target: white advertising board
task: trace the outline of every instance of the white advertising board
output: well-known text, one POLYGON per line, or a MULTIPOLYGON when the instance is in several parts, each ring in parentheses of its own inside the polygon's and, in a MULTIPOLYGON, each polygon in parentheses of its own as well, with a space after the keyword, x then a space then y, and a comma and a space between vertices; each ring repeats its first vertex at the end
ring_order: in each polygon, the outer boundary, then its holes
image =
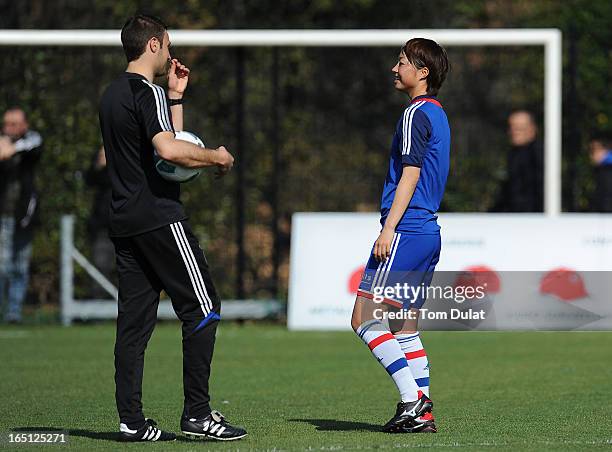
MULTIPOLYGON (((475 267, 489 270, 502 280, 502 290, 495 294, 496 321, 482 322, 480 329, 612 329, 612 297, 606 272, 612 271, 612 215, 586 214, 569 214, 553 217, 530 214, 441 214, 438 219, 442 229, 442 251, 436 272, 461 272, 475 267), (582 288, 574 300, 549 300, 555 296, 532 291, 517 292, 517 282, 532 278, 536 286, 541 283, 546 273, 560 270, 571 271, 569 277, 578 277, 582 288), (521 272, 521 276, 507 277, 513 272, 521 272), (537 303, 536 298, 545 300, 537 303)), ((357 286, 372 245, 379 233, 379 215, 372 213, 298 213, 293 216, 288 324, 290 329, 348 329, 357 286)), ((437 322, 438 329, 455 329, 452 324, 437 322)), ((437 328, 424 322, 424 327, 437 328)))

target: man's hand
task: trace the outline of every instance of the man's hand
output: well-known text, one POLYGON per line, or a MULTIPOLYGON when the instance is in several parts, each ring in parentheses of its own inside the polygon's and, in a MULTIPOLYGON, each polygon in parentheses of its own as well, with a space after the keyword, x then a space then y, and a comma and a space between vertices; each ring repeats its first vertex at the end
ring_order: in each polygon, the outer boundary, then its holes
POLYGON ((215 151, 217 154, 217 170, 215 173, 216 179, 224 176, 230 171, 233 166, 234 160, 233 156, 227 150, 224 146, 219 146, 215 151))
POLYGON ((4 161, 10 159, 16 152, 15 146, 9 138, 3 135, 0 139, 0 161, 4 161))
POLYGON ((182 98, 187 86, 190 70, 177 59, 171 59, 171 66, 168 75, 168 92, 169 98, 173 99, 182 98))
POLYGON ((379 262, 384 261, 389 257, 391 250, 391 246, 394 236, 394 230, 389 228, 384 227, 375 243, 373 252, 374 256, 379 262))
POLYGON ((102 146, 98 152, 95 166, 97 170, 98 169, 102 169, 105 168, 107 164, 104 147, 102 146))

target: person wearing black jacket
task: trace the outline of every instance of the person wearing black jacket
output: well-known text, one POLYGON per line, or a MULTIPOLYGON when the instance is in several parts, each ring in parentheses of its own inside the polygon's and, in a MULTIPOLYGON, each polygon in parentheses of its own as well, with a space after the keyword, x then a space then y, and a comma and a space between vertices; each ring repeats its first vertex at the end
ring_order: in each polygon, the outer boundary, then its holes
POLYGON ((0 301, 0 309, 4 311, 5 299, 8 301, 4 320, 10 323, 20 323, 22 319, 22 307, 27 291, 33 234, 33 221, 37 208, 38 200, 34 185, 35 168, 39 160, 42 148, 42 138, 38 132, 30 130, 26 116, 22 109, 15 107, 6 111, 3 117, 2 137, 0 136, 0 301))
MULTIPOLYGON (((111 203, 112 193, 106 162, 104 147, 100 147, 93 157, 91 165, 85 175, 85 181, 94 191, 94 195, 91 212, 88 223, 89 244, 91 244, 92 260, 97 269, 108 279, 113 279, 115 262, 114 246, 108 235, 110 216, 109 207, 111 203)), ((110 297, 100 286, 94 285, 92 295, 96 297, 106 298, 110 297)))
POLYGON ((537 127, 532 113, 525 110, 516 110, 508 117, 508 133, 511 145, 507 160, 507 176, 502 185, 498 197, 491 211, 496 212, 543 212, 543 174, 544 170, 543 157, 543 148, 537 136, 537 127))

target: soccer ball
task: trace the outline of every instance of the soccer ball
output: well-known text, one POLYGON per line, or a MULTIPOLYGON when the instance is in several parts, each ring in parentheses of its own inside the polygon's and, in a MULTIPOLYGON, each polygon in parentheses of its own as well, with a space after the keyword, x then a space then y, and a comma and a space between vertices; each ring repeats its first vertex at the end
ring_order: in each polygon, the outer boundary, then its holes
MULTIPOLYGON (((156 170, 164 179, 175 182, 184 183, 191 181, 198 177, 201 172, 201 168, 186 168, 162 159, 155 151, 154 161, 156 170)), ((179 131, 175 133, 175 138, 177 139, 186 141, 204 148, 205 146, 202 140, 193 133, 185 131, 179 131)))

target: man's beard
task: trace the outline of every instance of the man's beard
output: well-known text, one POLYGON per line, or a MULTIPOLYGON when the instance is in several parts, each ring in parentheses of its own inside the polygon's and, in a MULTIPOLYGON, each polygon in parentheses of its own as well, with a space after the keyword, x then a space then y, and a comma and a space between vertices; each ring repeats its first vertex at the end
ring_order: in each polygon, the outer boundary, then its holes
POLYGON ((167 60, 166 60, 162 67, 157 70, 155 74, 156 77, 168 76, 167 75, 170 69, 171 63, 170 59, 169 59, 167 60))

